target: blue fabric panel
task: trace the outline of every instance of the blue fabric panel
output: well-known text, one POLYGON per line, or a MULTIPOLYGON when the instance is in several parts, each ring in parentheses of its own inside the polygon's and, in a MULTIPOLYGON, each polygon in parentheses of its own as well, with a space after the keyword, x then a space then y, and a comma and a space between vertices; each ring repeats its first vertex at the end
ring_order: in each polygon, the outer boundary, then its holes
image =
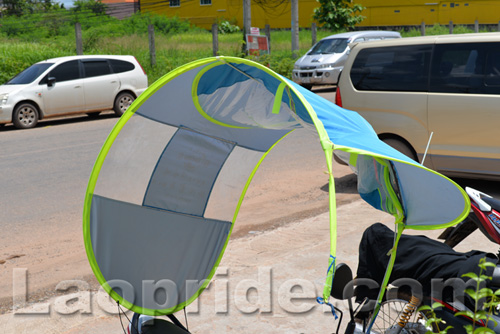
POLYGON ((231 65, 221 65, 213 68, 204 73, 198 85, 197 95, 206 94, 210 94, 214 92, 219 88, 224 87, 229 87, 235 83, 247 80, 259 79, 266 87, 270 92, 275 93, 281 81, 263 71, 256 67, 243 64, 231 63, 231 65), (236 67, 239 71, 235 70, 236 67))
POLYGON ((295 86, 311 105, 316 113, 319 119, 323 124, 328 134, 330 139, 334 145, 340 145, 363 150, 409 162, 414 162, 413 160, 379 140, 377 135, 370 124, 361 116, 356 112, 344 109, 312 92, 307 90, 292 82, 288 82, 295 86))
POLYGON ((173 136, 162 155, 154 171, 144 199, 144 205, 181 213, 199 216, 203 215, 211 190, 221 168, 235 145, 230 142, 224 141, 184 129, 179 129, 177 133, 173 136))
POLYGON ((93 253, 101 273, 107 281, 118 280, 124 284, 132 287, 132 295, 126 291, 114 290, 121 296, 137 306, 152 309, 169 309, 191 298, 198 291, 199 282, 207 278, 221 253, 229 233, 231 222, 211 220, 141 206, 93 195, 90 218, 90 232, 93 253), (153 282, 155 289, 148 288, 148 282, 153 282))
POLYGON ((358 191, 360 195, 364 200, 375 208, 387 212, 389 212, 386 204, 389 199, 386 190, 384 179, 384 166, 380 165, 373 157, 369 156, 359 155, 357 160, 358 180, 358 191))

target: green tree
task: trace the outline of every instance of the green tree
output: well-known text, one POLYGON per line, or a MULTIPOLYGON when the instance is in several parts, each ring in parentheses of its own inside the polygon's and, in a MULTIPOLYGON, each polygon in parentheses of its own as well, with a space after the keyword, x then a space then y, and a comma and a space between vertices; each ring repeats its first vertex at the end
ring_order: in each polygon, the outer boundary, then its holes
POLYGON ((2 13, 6 16, 15 16, 19 17, 25 15, 36 13, 45 12, 49 12, 55 9, 59 9, 60 5, 56 3, 51 0, 3 0, 3 6, 7 9, 2 13))
POLYGON ((3 13, 7 16, 22 16, 27 6, 26 1, 22 0, 3 0, 3 5, 6 9, 3 13))
POLYGON ((356 24, 361 22, 365 17, 358 14, 362 12, 365 8, 361 4, 356 4, 351 0, 317 0, 321 7, 315 8, 313 18, 321 25, 325 28, 331 30, 338 30, 346 28, 351 28, 356 24))
POLYGON ((77 0, 73 2, 74 8, 73 6, 72 11, 77 12, 90 12, 97 15, 105 15, 106 13, 106 5, 101 2, 101 0, 77 0))

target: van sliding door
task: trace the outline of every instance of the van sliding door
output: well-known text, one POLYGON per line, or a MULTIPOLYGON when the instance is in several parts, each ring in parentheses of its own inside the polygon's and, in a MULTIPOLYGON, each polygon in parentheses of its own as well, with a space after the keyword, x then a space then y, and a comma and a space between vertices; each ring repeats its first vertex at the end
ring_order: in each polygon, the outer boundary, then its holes
POLYGON ((498 120, 500 116, 500 43, 475 43, 447 44, 436 44, 432 63, 430 87, 428 102, 428 118, 429 130, 433 132, 432 142, 429 151, 432 157, 434 168, 449 175, 462 172, 500 175, 500 144, 496 138, 498 131, 498 120))
MULTIPOLYGON (((371 47, 362 49, 357 55, 350 71, 350 78, 354 89, 352 93, 349 86, 342 87, 343 103, 344 108, 357 111, 371 124, 379 136, 387 138, 393 138, 404 143, 407 142, 416 151, 419 161, 421 161, 428 141, 427 118, 428 73, 429 73, 432 45, 420 45, 403 45, 384 47, 371 47)), ((425 165, 432 168, 431 159, 426 158, 425 165)))

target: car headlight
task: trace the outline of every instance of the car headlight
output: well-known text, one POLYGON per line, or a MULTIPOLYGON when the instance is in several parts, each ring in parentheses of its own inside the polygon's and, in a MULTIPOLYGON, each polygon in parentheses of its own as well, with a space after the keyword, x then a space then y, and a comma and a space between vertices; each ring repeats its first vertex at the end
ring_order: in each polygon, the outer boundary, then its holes
POLYGON ((7 93, 3 94, 0 94, 0 105, 5 105, 7 102, 9 94, 7 93))
POLYGON ((300 69, 300 65, 295 64, 294 67, 294 69, 300 69))
POLYGON ((333 63, 329 63, 327 64, 323 64, 318 66, 318 68, 328 68, 333 67, 336 65, 333 63))

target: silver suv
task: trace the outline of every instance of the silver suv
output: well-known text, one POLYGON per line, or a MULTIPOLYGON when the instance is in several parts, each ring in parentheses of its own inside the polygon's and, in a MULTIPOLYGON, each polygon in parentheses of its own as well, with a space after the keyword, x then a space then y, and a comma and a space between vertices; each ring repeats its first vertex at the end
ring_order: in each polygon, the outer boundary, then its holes
POLYGON ((91 56, 73 56, 50 59, 36 63, 23 71, 5 84, 0 86, 0 124, 13 123, 15 127, 24 129, 35 127, 39 120, 45 118, 71 114, 86 113, 93 116, 98 115, 101 111, 113 109, 117 115, 122 115, 128 107, 148 86, 147 75, 134 56, 93 55, 91 56))
POLYGON ((401 38, 400 33, 391 31, 359 31, 338 34, 329 36, 322 39, 317 43, 302 57, 297 60, 294 66, 292 77, 293 81, 309 89, 314 85, 333 85, 337 84, 338 78, 350 51, 349 44, 376 40, 401 38))

